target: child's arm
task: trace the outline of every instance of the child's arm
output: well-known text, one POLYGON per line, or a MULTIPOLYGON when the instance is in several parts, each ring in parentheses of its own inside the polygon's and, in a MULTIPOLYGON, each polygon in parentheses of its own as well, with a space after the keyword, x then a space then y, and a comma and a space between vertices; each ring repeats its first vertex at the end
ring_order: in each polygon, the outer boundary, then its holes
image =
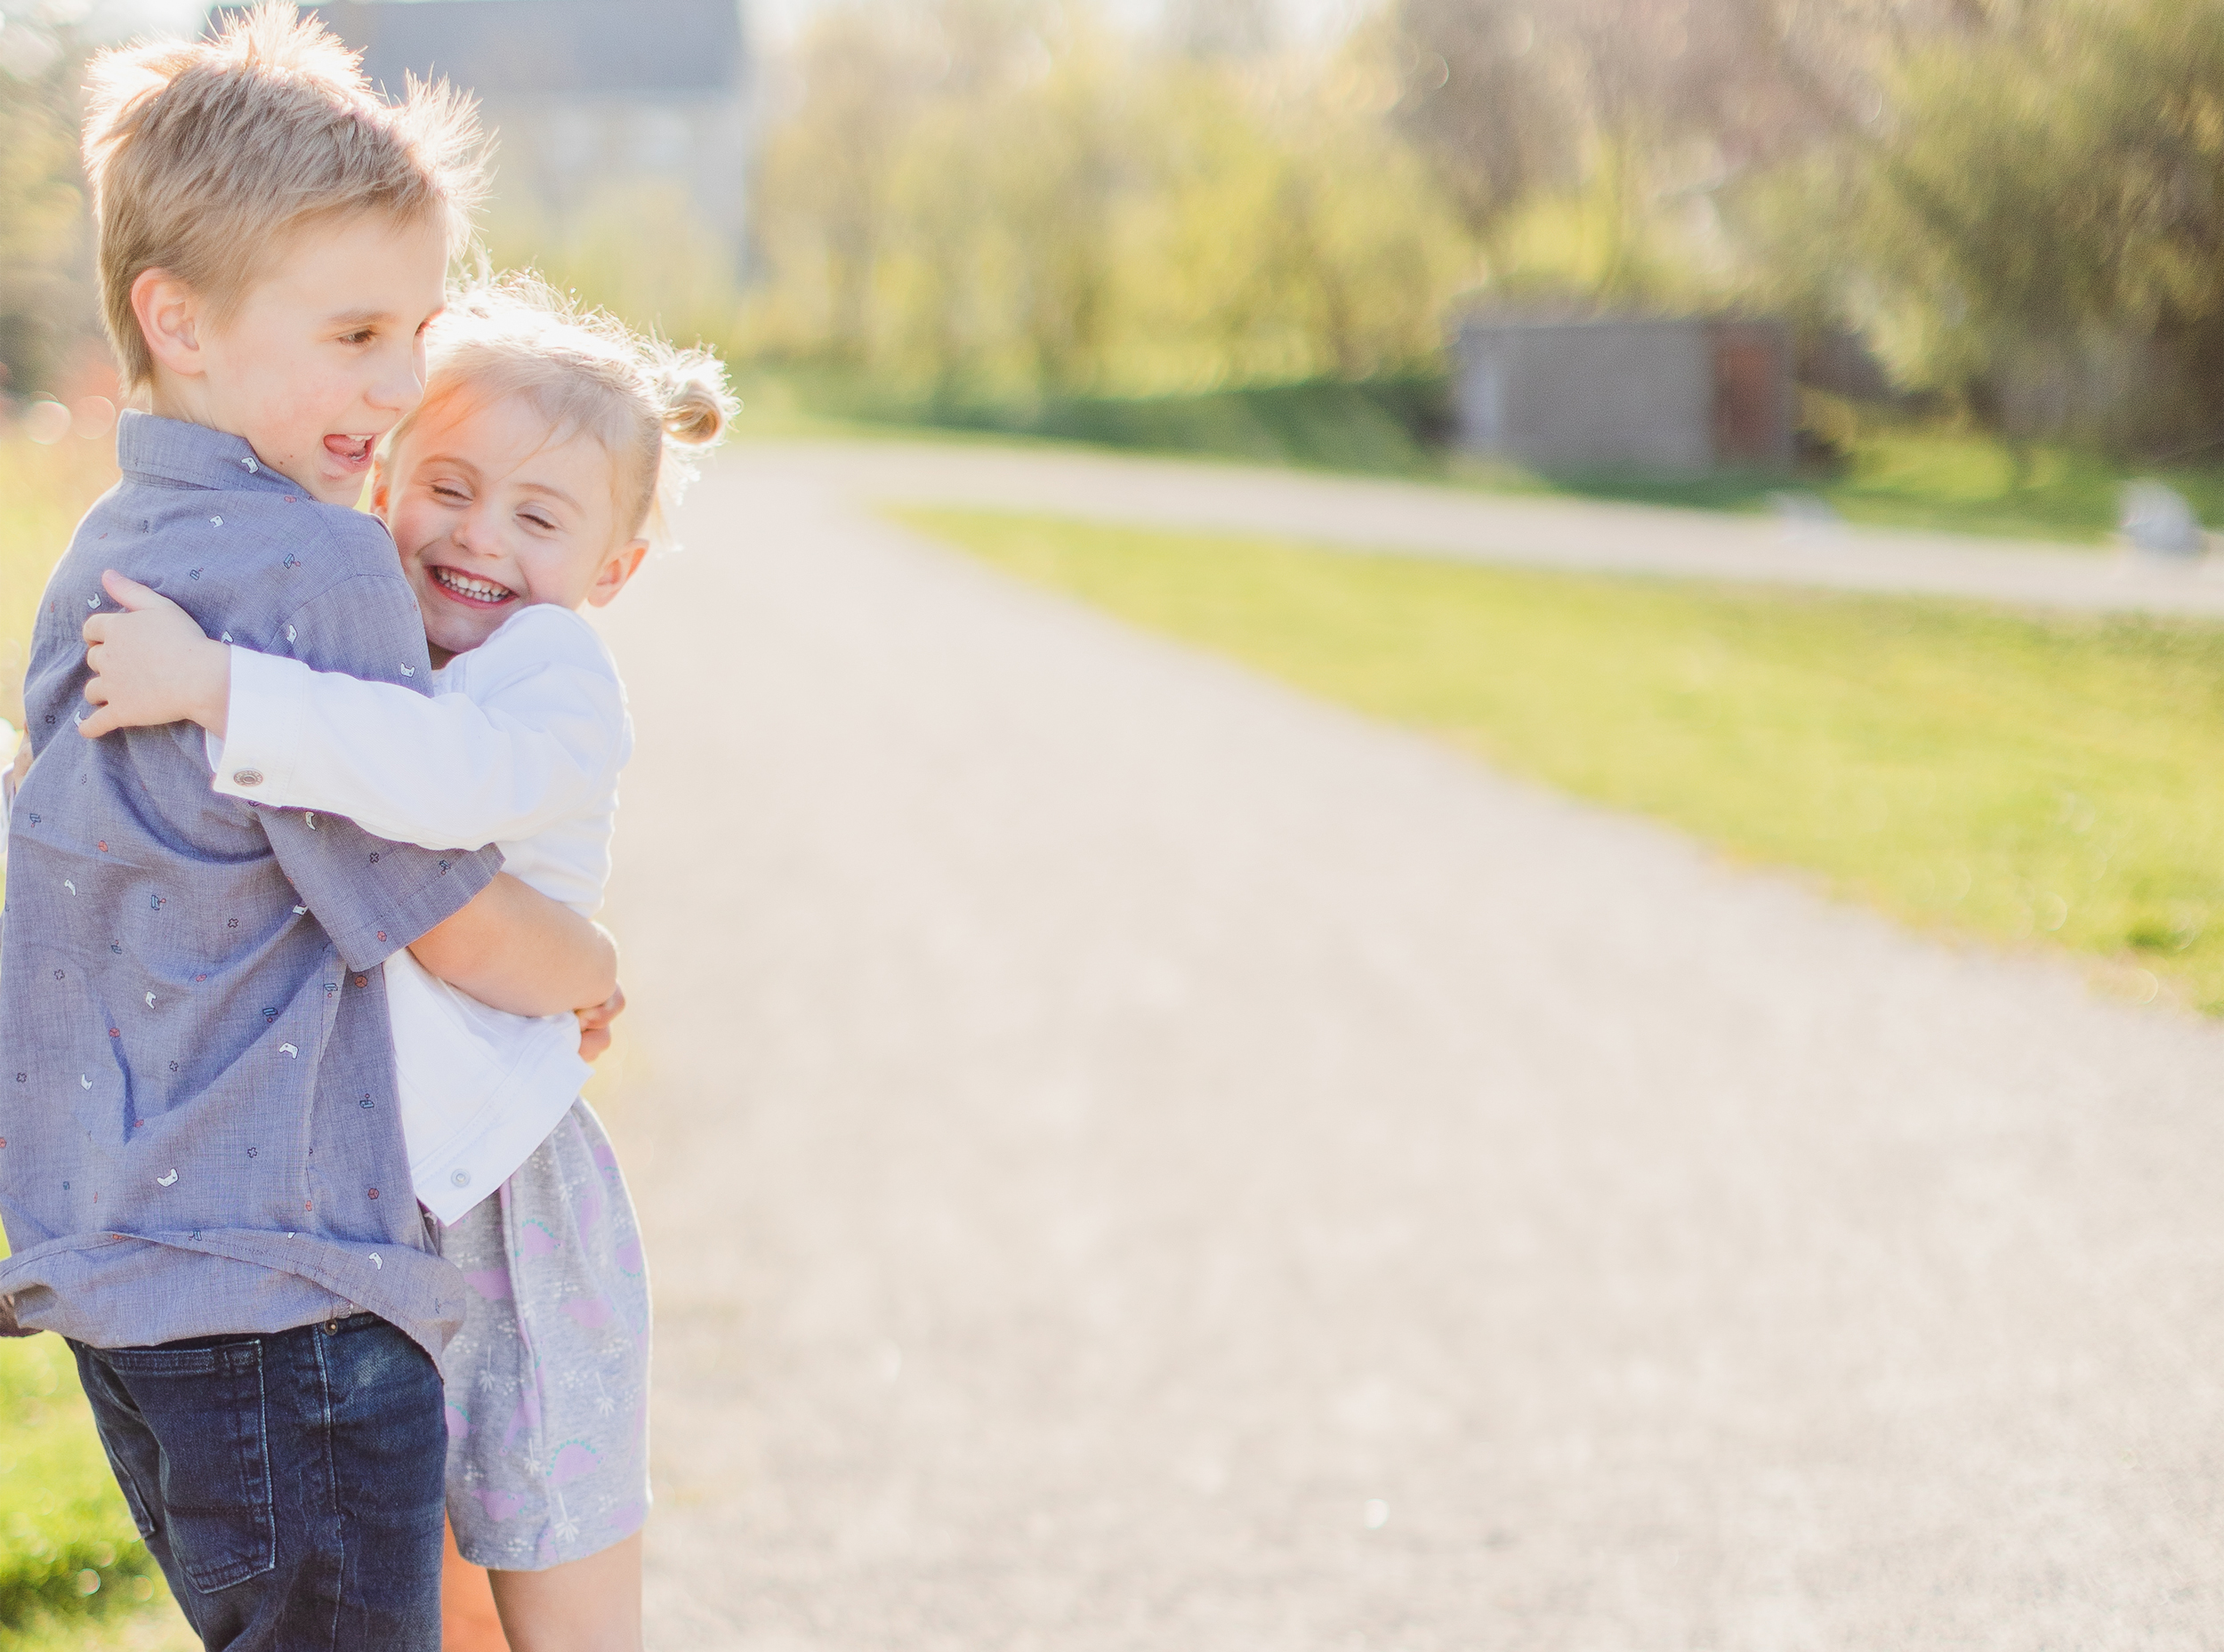
POLYGON ((97 673, 85 693, 100 708, 79 725, 89 738, 118 728, 193 721, 225 742, 214 789, 270 807, 317 809, 346 817, 377 836, 433 849, 522 839, 599 800, 622 757, 626 725, 621 689, 595 650, 549 660, 520 685, 533 713, 529 721, 455 694, 433 698, 404 687, 315 671, 301 662, 208 641, 185 610, 147 588, 112 576, 110 593, 132 611, 87 620, 88 661, 97 673))
MULTIPOLYGON (((616 947, 608 931, 506 874, 499 875, 464 906, 416 939, 410 949, 429 971, 495 1008, 528 1015, 553 1014, 606 1003, 616 992, 616 947)), ((100 673, 85 691, 100 709, 79 723, 81 732, 93 737, 117 728, 195 720, 222 731, 232 665, 230 648, 207 640, 189 614, 149 589, 112 575, 103 583, 132 610, 87 627, 88 660, 100 673)), ((281 666, 324 691, 366 707, 373 720, 399 713, 405 718, 463 703, 459 696, 438 702, 407 689, 314 672, 300 662, 248 655, 257 666, 281 666)), ((417 840, 374 820, 340 802, 312 798, 294 806, 320 806, 395 842, 417 840)), ((323 735, 338 751, 361 751, 371 744, 342 726, 323 735)), ((428 849, 490 841, 501 834, 491 831, 428 842, 428 849)), ((471 729, 467 719, 427 725, 436 729, 471 729)), ((285 807, 291 800, 240 791, 258 801, 285 807)))
POLYGON ((409 949, 426 971, 490 1006, 525 1016, 559 1014, 592 1005, 606 1010, 617 990, 616 943, 607 931, 504 873, 447 920, 420 937, 409 949))

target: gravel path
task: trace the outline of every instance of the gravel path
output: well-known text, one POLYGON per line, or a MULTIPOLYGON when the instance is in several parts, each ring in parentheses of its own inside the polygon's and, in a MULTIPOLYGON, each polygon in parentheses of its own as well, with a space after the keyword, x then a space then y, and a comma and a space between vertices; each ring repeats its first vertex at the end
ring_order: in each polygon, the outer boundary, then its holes
POLYGON ((692 544, 608 612, 640 725, 613 897, 635 1004, 606 1095, 649 1229, 659 1317, 649 1591, 653 1645, 691 1652, 1014 1652, 1965 1648, 2213 1648, 2224 1610, 2224 1029, 2095 999, 2069 967, 1952 951, 1710 858, 1667 832, 1569 802, 995 576, 859 512, 824 453, 740 453, 712 471, 686 513, 692 544))
POLYGON ((2224 614, 2224 557, 2212 565, 2051 544, 1941 534, 1920 534, 1565 498, 1513 496, 1394 480, 1333 476, 1060 448, 891 440, 882 444, 768 444, 743 451, 740 466, 860 500, 995 506, 1154 526, 1194 527, 1291 536, 1328 544, 1557 568, 1749 580, 1865 591, 1922 592, 2071 609, 2224 614))

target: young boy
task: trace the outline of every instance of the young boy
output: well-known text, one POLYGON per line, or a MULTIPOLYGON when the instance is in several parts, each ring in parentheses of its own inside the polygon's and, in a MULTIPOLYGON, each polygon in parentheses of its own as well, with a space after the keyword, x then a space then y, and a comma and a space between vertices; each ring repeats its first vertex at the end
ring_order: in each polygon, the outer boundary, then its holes
POLYGON ((25 695, 35 759, 13 808, 0 979, 0 1212, 13 1253, 0 1267, 4 1328, 69 1337, 117 1478, 187 1617, 211 1648, 437 1648, 446 1430, 435 1357, 462 1317, 463 1279, 434 1253, 413 1197, 398 1111, 382 962, 400 947, 487 1003, 538 1015, 603 1001, 616 984, 607 936, 498 872, 497 852, 432 851, 375 840, 345 820, 214 794, 202 734, 185 724, 58 740, 85 711, 81 621, 109 606, 100 573, 114 567, 181 603, 208 632, 332 671, 423 689, 431 676, 420 615, 385 529, 353 511, 375 443, 420 397, 423 327, 440 308, 449 253, 479 187, 479 137, 469 109, 443 88, 382 105, 341 46, 285 6, 265 6, 205 44, 135 47, 95 63, 85 147, 100 223, 101 297, 128 381, 152 402, 118 427, 122 481, 82 523, 42 599, 25 695))

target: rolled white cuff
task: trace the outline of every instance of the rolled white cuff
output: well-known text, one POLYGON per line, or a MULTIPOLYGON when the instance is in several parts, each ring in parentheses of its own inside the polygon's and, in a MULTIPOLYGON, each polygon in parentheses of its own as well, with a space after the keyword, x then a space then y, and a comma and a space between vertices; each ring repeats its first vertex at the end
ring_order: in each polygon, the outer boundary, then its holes
POLYGON ((310 733, 310 698, 300 691, 299 664, 234 645, 231 649, 226 735, 221 742, 208 742, 214 792, 254 802, 267 802, 287 794, 298 780, 287 754, 308 747, 310 733))

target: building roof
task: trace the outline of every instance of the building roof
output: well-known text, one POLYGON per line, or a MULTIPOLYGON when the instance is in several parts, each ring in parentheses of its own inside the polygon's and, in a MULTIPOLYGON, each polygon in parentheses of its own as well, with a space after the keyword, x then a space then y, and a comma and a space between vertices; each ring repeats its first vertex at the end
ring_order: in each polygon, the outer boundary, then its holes
POLYGON ((586 95, 704 94, 735 92, 740 87, 744 52, 738 0, 333 0, 300 8, 319 18, 349 45, 363 52, 365 70, 373 82, 399 93, 407 77, 443 77, 490 101, 505 101, 586 95))

